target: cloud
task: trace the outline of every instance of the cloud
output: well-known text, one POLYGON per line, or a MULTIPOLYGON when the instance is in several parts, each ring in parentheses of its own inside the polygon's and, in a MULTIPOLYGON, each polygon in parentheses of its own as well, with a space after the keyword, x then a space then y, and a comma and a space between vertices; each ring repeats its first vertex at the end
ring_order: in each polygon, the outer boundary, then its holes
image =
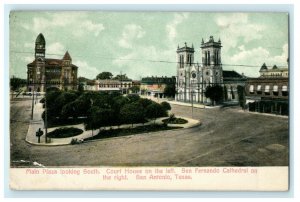
MULTIPOLYGON (((240 50, 241 51, 231 57, 227 58, 226 63, 231 64, 239 64, 253 66, 258 66, 256 67, 232 67, 232 69, 237 71, 241 73, 242 72, 243 72, 248 76, 258 76, 260 67, 264 62, 269 67, 273 67, 271 66, 276 65, 282 67, 286 67, 287 65, 288 51, 288 44, 284 44, 282 48, 282 50, 281 54, 277 55, 272 55, 270 51, 268 49, 261 47, 254 48, 249 50, 246 50, 244 46, 239 47, 240 50)), ((228 67, 224 65, 224 69, 228 69, 228 67)))
POLYGON ((24 56, 22 59, 23 61, 27 63, 31 63, 34 59, 34 57, 30 56, 24 56))
POLYGON ((140 39, 144 37, 145 33, 146 33, 140 25, 132 24, 128 24, 127 26, 126 24, 123 30, 121 39, 118 42, 119 46, 125 48, 132 48, 133 46, 133 41, 134 43, 136 39, 140 39))
POLYGON ((264 32, 263 32, 266 28, 265 26, 257 23, 251 23, 248 18, 248 14, 244 13, 233 13, 235 14, 225 15, 220 15, 215 18, 215 21, 220 30, 221 36, 221 38, 224 38, 224 48, 227 49, 234 48, 240 43, 248 43, 254 40, 257 40, 262 38, 264 34, 264 32))
POLYGON ((91 21, 87 20, 77 24, 77 28, 78 28, 76 31, 72 32, 73 36, 78 37, 80 37, 84 35, 87 31, 90 32, 96 37, 100 34, 100 32, 104 30, 105 28, 103 24, 99 23, 94 23, 91 21))
POLYGON ((127 75, 134 79, 140 79, 140 77, 153 76, 167 76, 174 75, 177 67, 172 64, 160 62, 157 61, 161 61, 167 60, 170 58, 175 57, 173 51, 162 51, 158 48, 154 46, 135 46, 134 50, 126 55, 120 56, 111 63, 115 66, 115 69, 125 69, 127 75), (157 62, 152 62, 156 60, 157 62))
POLYGON ((180 13, 182 14, 176 13, 174 16, 174 18, 170 23, 166 25, 166 29, 168 36, 168 38, 172 43, 175 38, 176 38, 177 34, 177 26, 183 22, 184 20, 188 18, 189 14, 187 13, 180 13))
POLYGON ((56 43, 49 44, 46 48, 46 55, 47 53, 52 54, 64 54, 66 51, 65 47, 60 43, 58 42, 54 42, 56 43))
POLYGON ((52 14, 54 13, 49 12, 47 17, 34 17, 31 24, 24 24, 21 26, 27 30, 31 30, 35 33, 38 33, 43 32, 46 30, 51 31, 51 29, 56 28, 63 28, 68 27, 73 30, 72 32, 73 36, 78 37, 80 37, 84 35, 87 31, 92 33, 94 36, 98 36, 100 32, 104 30, 105 28, 103 24, 101 23, 95 23, 90 20, 86 20, 86 14, 81 12, 67 12, 55 13, 55 15, 52 14))
POLYGON ((98 73, 99 75, 99 71, 96 67, 90 66, 86 61, 78 60, 73 61, 75 62, 71 62, 75 65, 78 66, 78 75, 84 77, 93 79, 95 78, 98 73))

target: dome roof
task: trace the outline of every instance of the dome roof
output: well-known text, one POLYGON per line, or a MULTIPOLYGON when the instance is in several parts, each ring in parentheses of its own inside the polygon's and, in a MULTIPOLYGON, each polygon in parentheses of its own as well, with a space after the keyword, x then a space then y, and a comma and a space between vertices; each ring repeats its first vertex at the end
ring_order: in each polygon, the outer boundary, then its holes
POLYGON ((37 37, 36 42, 34 43, 38 44, 42 44, 45 45, 46 44, 45 39, 42 33, 40 33, 37 37))

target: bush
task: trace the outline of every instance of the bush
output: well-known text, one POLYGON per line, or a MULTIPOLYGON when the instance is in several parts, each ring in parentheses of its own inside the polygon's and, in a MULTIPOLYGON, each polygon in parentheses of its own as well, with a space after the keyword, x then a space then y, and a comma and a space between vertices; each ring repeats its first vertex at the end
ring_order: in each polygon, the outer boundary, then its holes
POLYGON ((64 138, 76 136, 82 133, 83 131, 83 130, 76 128, 71 127, 69 128, 60 128, 56 129, 53 131, 47 134, 47 137, 54 138, 64 138))
POLYGON ((163 123, 168 124, 184 124, 188 123, 188 121, 184 119, 180 118, 176 118, 174 114, 171 114, 168 119, 164 119, 163 122, 163 123))

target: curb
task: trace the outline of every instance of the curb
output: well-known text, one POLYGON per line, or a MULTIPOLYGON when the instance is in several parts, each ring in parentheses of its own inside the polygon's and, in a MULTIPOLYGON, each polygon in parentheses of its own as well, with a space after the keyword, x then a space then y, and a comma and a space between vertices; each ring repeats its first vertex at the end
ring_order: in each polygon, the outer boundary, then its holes
MULTIPOLYGON (((121 138, 134 136, 142 134, 153 134, 163 132, 161 131, 154 131, 156 132, 151 132, 139 133, 126 136, 114 137, 107 138, 101 139, 89 140, 81 142, 83 143, 78 143, 80 144, 92 142, 99 141, 104 141, 110 139, 117 138, 121 138)), ((70 143, 52 144, 40 143, 30 142, 32 141, 27 140, 27 138, 26 137, 25 141, 30 144, 37 146, 60 146, 73 145, 70 143)), ((166 130, 165 131, 181 130, 186 129, 187 129, 202 125, 202 122, 199 120, 192 119, 180 116, 180 118, 183 118, 191 120, 195 120, 197 122, 187 127, 177 128, 166 130)), ((168 124, 171 128, 172 126, 173 125, 173 127, 180 127, 180 124, 176 124, 176 126, 174 126, 174 124, 168 124)))

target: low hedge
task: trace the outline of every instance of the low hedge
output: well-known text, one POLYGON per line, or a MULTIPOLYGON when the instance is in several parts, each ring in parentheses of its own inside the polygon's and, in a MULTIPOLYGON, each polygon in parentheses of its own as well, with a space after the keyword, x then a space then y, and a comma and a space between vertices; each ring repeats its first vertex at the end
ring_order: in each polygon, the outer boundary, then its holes
POLYGON ((47 137, 52 138, 66 138, 76 136, 82 133, 83 131, 83 130, 76 128, 71 127, 69 128, 60 128, 56 129, 53 131, 48 133, 47 136, 47 137))

